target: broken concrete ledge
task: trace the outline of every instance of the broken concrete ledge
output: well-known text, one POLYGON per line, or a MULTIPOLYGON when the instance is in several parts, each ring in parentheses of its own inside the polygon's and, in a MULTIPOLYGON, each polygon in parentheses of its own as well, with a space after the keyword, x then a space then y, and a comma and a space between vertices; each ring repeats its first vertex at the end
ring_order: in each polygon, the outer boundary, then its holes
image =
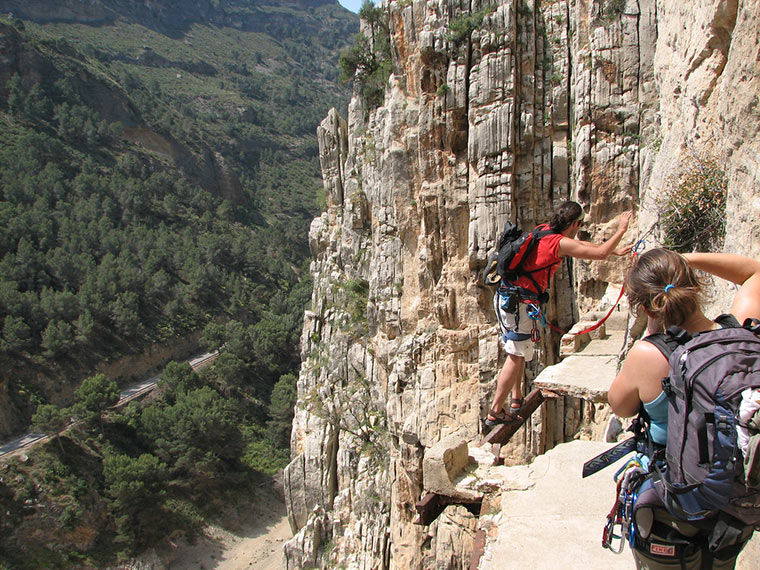
POLYGON ((565 396, 569 396, 587 400, 594 403, 606 403, 609 386, 617 371, 617 356, 597 356, 592 359, 579 356, 570 356, 558 364, 544 369, 534 381, 534 386, 543 390, 547 390, 565 396))
POLYGON ((482 494, 457 486, 456 481, 463 473, 473 460, 469 456, 467 439, 457 432, 442 439, 433 446, 426 450, 423 459, 423 488, 428 492, 455 498, 470 500, 476 500, 482 498, 482 494))

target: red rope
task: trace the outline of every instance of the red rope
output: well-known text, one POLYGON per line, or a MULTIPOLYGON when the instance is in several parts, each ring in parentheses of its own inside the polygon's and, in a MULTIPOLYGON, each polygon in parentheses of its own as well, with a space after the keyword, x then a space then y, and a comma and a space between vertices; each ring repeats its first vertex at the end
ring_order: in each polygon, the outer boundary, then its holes
MULTIPOLYGON (((624 294, 625 289, 624 285, 621 289, 617 299, 608 312, 603 318, 593 325, 579 332, 573 333, 569 333, 552 324, 552 323, 546 320, 546 324, 553 330, 561 334, 571 334, 575 336, 581 335, 595 330, 601 326, 611 315, 617 307, 624 294)), ((639 248, 646 247, 644 239, 652 230, 652 227, 647 234, 636 242, 633 248, 631 259, 631 264, 638 253, 639 248)))
MULTIPOLYGON (((624 285, 621 289, 617 299, 606 315, 598 322, 582 331, 574 333, 569 333, 559 328, 547 321, 547 325, 553 330, 561 334, 571 334, 575 336, 581 335, 595 330, 601 326, 611 315, 619 303, 623 296, 625 289, 624 285)), ((638 253, 638 248, 643 245, 645 245, 642 237, 634 246, 631 258, 631 263, 638 253)))
POLYGON ((611 315, 617 307, 618 304, 622 298, 625 290, 623 286, 617 299, 611 308, 605 316, 600 320, 596 323, 585 329, 579 332, 573 333, 569 333, 557 327, 551 323, 547 321, 547 325, 553 330, 561 334, 571 334, 574 336, 581 335, 595 330, 601 326, 611 315))

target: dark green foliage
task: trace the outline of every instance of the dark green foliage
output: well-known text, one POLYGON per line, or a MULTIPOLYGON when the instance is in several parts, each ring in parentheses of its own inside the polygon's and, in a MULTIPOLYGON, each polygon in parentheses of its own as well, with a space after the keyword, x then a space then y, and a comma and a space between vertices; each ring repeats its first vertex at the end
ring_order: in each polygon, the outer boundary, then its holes
POLYGON ((232 30, 235 40, 207 25, 194 29, 204 53, 179 38, 167 38, 144 29, 129 17, 106 27, 56 25, 52 34, 32 22, 18 33, 0 20, 10 39, 31 52, 52 69, 41 82, 28 75, 13 75, 8 83, 8 101, 0 101, 0 114, 5 122, 0 161, 0 354, 21 368, 31 360, 44 365, 75 362, 84 367, 202 328, 214 318, 256 323, 274 291, 297 282, 293 270, 308 257, 307 237, 309 220, 316 214, 320 186, 315 128, 331 106, 345 106, 348 94, 337 87, 328 56, 348 39, 339 32, 356 25, 356 17, 326 6, 307 16, 295 10, 288 17, 293 27, 282 26, 285 19, 221 2, 218 15, 239 9, 236 16, 262 27, 263 36, 232 30), (164 60, 208 65, 221 75, 196 74, 181 67, 182 82, 171 68, 156 74, 150 66, 127 64, 150 34, 164 60), (123 119, 171 142, 184 156, 172 160, 123 141, 123 119), (214 152, 223 157, 226 169, 240 182, 235 195, 221 198, 217 181, 210 181, 207 173, 219 167, 207 162, 214 152), (318 17, 331 19, 329 32, 318 17), (301 16, 308 22, 299 30, 301 16))
POLYGON ((148 406, 142 413, 140 435, 155 445, 155 454, 169 465, 175 477, 182 476, 183 484, 189 486, 207 485, 224 470, 225 462, 231 462, 240 456, 242 443, 236 425, 235 416, 228 402, 223 399, 217 391, 207 386, 184 393, 178 393, 174 404, 148 406))
POLYGON ((357 336, 363 336, 367 334, 367 307, 369 291, 369 284, 366 280, 354 278, 347 281, 345 285, 345 289, 347 297, 347 308, 349 312, 351 320, 351 326, 357 336))
POLYGON ((488 7, 477 12, 459 16, 451 20, 449 24, 449 40, 455 43, 460 43, 465 40, 469 40, 470 35, 474 30, 482 27, 484 19, 489 15, 493 13, 494 8, 488 7))
POLYGON ((70 323, 55 319, 48 322, 47 328, 41 332, 41 346, 46 350, 45 354, 53 358, 62 358, 74 345, 74 333, 73 328, 70 323))
POLYGON ((294 413, 294 408, 297 397, 296 376, 292 374, 287 374, 280 377, 280 378, 273 388, 268 409, 268 413, 271 419, 268 425, 277 444, 283 448, 287 448, 289 444, 290 429, 294 413))
POLYGON ((363 33, 355 34, 353 46, 341 52, 339 60, 340 73, 339 77, 342 82, 354 80, 360 85, 362 96, 370 107, 377 107, 382 103, 386 85, 392 71, 390 43, 390 33, 386 15, 382 8, 375 6, 371 0, 365 0, 359 13, 360 17, 369 24, 370 34, 369 38, 363 33))
POLYGON ((232 389, 238 389, 248 386, 255 392, 253 377, 248 363, 242 358, 230 352, 222 352, 215 362, 213 368, 205 375, 209 380, 227 394, 232 389))
POLYGON ((178 394, 187 392, 194 389, 199 388, 202 384, 201 380, 188 363, 169 362, 165 368, 157 385, 162 389, 163 395, 168 402, 175 402, 178 394))
POLYGON ((66 408, 62 409, 57 406, 50 404, 43 404, 38 407, 32 418, 32 426, 35 431, 39 431, 56 439, 59 443, 62 453, 64 451, 58 435, 69 425, 71 417, 71 411, 66 408))
POLYGON ((168 467, 152 454, 143 454, 135 458, 119 454, 105 457, 103 461, 103 471, 105 482, 105 493, 111 500, 111 508, 114 515, 118 534, 116 538, 117 542, 126 542, 134 546, 142 546, 149 543, 156 528, 160 527, 165 517, 162 506, 168 480, 168 467))
MULTIPOLYGON (((37 446, 26 464, 15 463, 6 477, 14 486, 8 499, 0 482, 0 508, 14 520, 54 513, 60 529, 96 532, 95 550, 79 554, 64 535, 47 534, 41 544, 25 544, 9 558, 16 567, 103 567, 115 551, 132 552, 185 532, 193 532, 228 490, 237 486, 243 494, 261 473, 274 473, 287 463, 302 312, 310 297, 307 236, 321 187, 315 128, 331 106, 345 107, 348 93, 336 85, 335 55, 356 28, 356 16, 346 19, 338 6, 288 7, 286 16, 272 16, 258 4, 233 3, 239 17, 257 29, 257 34, 196 22, 187 38, 181 26, 163 36, 160 22, 152 29, 129 19, 99 26, 0 22, 1 31, 45 66, 45 81, 24 69, 7 84, 8 99, 0 101, 3 136, 0 142, 0 360, 17 370, 41 370, 54 376, 43 389, 29 390, 11 376, 10 388, 24 398, 40 429, 55 435, 71 415, 80 420, 57 438, 58 443, 37 446), (169 363, 157 388, 147 399, 118 411, 109 407, 119 395, 115 383, 100 375, 83 381, 72 409, 43 404, 59 382, 76 382, 98 363, 204 329, 203 344, 222 352, 215 364, 196 373, 187 364, 169 363), (169 63, 164 69, 136 63, 146 42, 169 63), (171 153, 132 143, 135 128, 171 146, 171 153), (223 168, 228 186, 216 177, 223 168), (277 28, 264 28, 274 18, 277 28)), ((15 546, 12 525, 1 525, 0 561, 15 546)), ((232 2, 218 2, 218 10, 231 10, 232 2)))
POLYGON ((358 14, 359 14, 360 19, 364 20, 372 29, 385 24, 384 19, 384 12, 382 7, 378 6, 371 0, 364 0, 358 14))
POLYGON ((607 21, 611 21, 615 19, 619 19, 624 12, 625 8, 626 0, 606 0, 603 2, 603 6, 602 10, 604 17, 607 21))
POLYGON ((0 338, 0 347, 5 351, 10 353, 17 352, 22 352, 29 349, 32 345, 32 337, 31 328, 24 321, 22 317, 9 316, 5 317, 2 333, 2 338, 0 338))
POLYGON ((70 411, 51 404, 43 404, 38 407, 37 411, 32 419, 32 427, 36 430, 49 435, 57 435, 68 425, 70 418, 70 411))
POLYGON ((120 392, 116 383, 102 374, 98 374, 84 380, 80 386, 75 392, 76 402, 73 408, 74 416, 90 425, 100 420, 101 415, 106 409, 116 403, 119 399, 120 392))
POLYGON ((247 430, 247 444, 242 459, 243 463, 262 473, 273 475, 282 470, 282 466, 287 464, 290 458, 289 451, 266 437, 267 435, 266 431, 262 429, 247 430))
MULTIPOLYGON (((96 531, 107 558, 114 552, 136 553, 180 532, 195 533, 205 518, 214 515, 213 505, 230 489, 239 486, 242 493, 256 483, 256 474, 274 474, 289 461, 288 442, 296 395, 296 376, 292 373, 283 374, 273 386, 253 350, 239 355, 225 349, 216 361, 197 373, 186 363, 170 363, 162 373, 158 390, 148 399, 130 404, 120 413, 114 410, 101 414, 117 397, 115 385, 101 374, 87 379, 77 391, 76 416, 87 421, 74 424, 57 438, 59 453, 53 454, 49 444, 32 449, 29 462, 13 464, 23 471, 9 477, 14 486, 9 497, 0 496, 3 512, 13 513, 17 504, 42 502, 56 512, 61 531, 91 524, 88 513, 101 513, 96 531), (54 493, 47 485, 57 486, 54 493)), ((54 436, 65 428, 72 411, 43 403, 35 415, 35 427, 54 436)), ((239 349, 250 344, 256 326, 233 322, 221 326, 223 339, 238 337, 239 349)), ((273 322, 301 294, 298 287, 289 298, 273 298, 268 308, 273 322)), ((48 559, 51 553, 41 547, 33 560, 48 559)), ((9 560, 20 560, 13 549, 9 560)), ((61 557, 75 556, 75 552, 66 552, 61 557)), ((263 338, 268 327, 257 332, 263 338)), ((97 568, 104 564, 91 562, 97 568)))
POLYGON ((79 359, 98 358, 101 353, 125 351, 134 343, 145 344, 183 333, 202 324, 209 313, 252 311, 264 300, 264 291, 256 285, 278 286, 281 274, 293 273, 285 258, 299 262, 305 255, 304 247, 293 242, 304 239, 295 228, 296 220, 283 221, 253 234, 236 223, 236 209, 220 210, 223 202, 168 172, 149 172, 150 164, 136 155, 122 155, 114 171, 103 170, 88 160, 78 164, 74 152, 47 135, 18 128, 16 138, 0 150, 0 179, 4 188, 4 201, 0 201, 0 270, 0 315, 3 319, 3 350, 10 355, 21 352, 53 360, 64 358, 74 349, 79 359), (203 216, 210 208, 222 217, 203 216))

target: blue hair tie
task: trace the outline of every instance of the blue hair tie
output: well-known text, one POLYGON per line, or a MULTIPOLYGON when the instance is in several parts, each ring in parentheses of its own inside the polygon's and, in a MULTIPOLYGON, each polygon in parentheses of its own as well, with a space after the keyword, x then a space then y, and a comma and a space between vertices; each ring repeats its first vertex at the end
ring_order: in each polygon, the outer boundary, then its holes
POLYGON ((665 286, 664 291, 666 293, 671 289, 675 287, 675 285, 671 284, 669 284, 665 286))

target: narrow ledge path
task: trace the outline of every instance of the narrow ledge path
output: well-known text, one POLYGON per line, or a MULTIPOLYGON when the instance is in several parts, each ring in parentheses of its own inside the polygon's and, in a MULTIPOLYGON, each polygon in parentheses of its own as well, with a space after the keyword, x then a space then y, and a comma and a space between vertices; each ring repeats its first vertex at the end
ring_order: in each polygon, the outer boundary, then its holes
MULTIPOLYGON (((609 442, 576 440, 558 445, 546 453, 535 458, 529 465, 502 467, 500 510, 480 517, 480 526, 485 532, 482 556, 473 562, 472 570, 498 570, 524 568, 582 570, 635 570, 635 565, 628 544, 619 555, 601 546, 602 531, 614 500, 616 490, 613 476, 625 460, 619 461, 584 479, 581 475, 584 462, 615 445, 609 442)), ((607 389, 616 373, 618 356, 625 341, 625 316, 617 313, 607 323, 606 330, 588 339, 563 338, 562 353, 567 355, 560 363, 546 368, 535 380, 534 386, 543 390, 586 399, 596 403, 607 403, 607 389)), ((760 532, 756 534, 737 560, 737 570, 757 570, 760 566, 760 532)), ((589 323, 578 323, 577 330, 589 323)))
MULTIPOLYGON (((491 443, 504 443, 517 429, 496 428, 481 441, 467 442, 454 433, 426 451, 423 472, 426 495, 418 504, 419 524, 429 524, 448 504, 470 505, 472 511, 480 513, 470 570, 505 570, 522 568, 584 570, 634 570, 635 566, 628 544, 619 555, 602 547, 602 532, 615 498, 616 488, 613 476, 623 463, 622 459, 584 479, 581 474, 584 463, 614 445, 614 441, 601 441, 606 437, 613 439, 629 435, 609 427, 617 424, 613 417, 611 424, 595 426, 596 441, 579 439, 558 445, 526 465, 504 466, 499 456, 500 449, 491 443)), ((606 404, 608 388, 617 371, 618 356, 625 342, 626 315, 615 312, 604 326, 588 335, 564 335, 561 348, 562 361, 543 370, 535 380, 527 400, 535 395, 539 405, 544 398, 570 396, 601 405, 606 404)), ((755 570, 760 567, 760 532, 740 555, 736 569, 755 570)), ((592 313, 583 318, 571 332, 583 330, 603 315, 592 313)))

